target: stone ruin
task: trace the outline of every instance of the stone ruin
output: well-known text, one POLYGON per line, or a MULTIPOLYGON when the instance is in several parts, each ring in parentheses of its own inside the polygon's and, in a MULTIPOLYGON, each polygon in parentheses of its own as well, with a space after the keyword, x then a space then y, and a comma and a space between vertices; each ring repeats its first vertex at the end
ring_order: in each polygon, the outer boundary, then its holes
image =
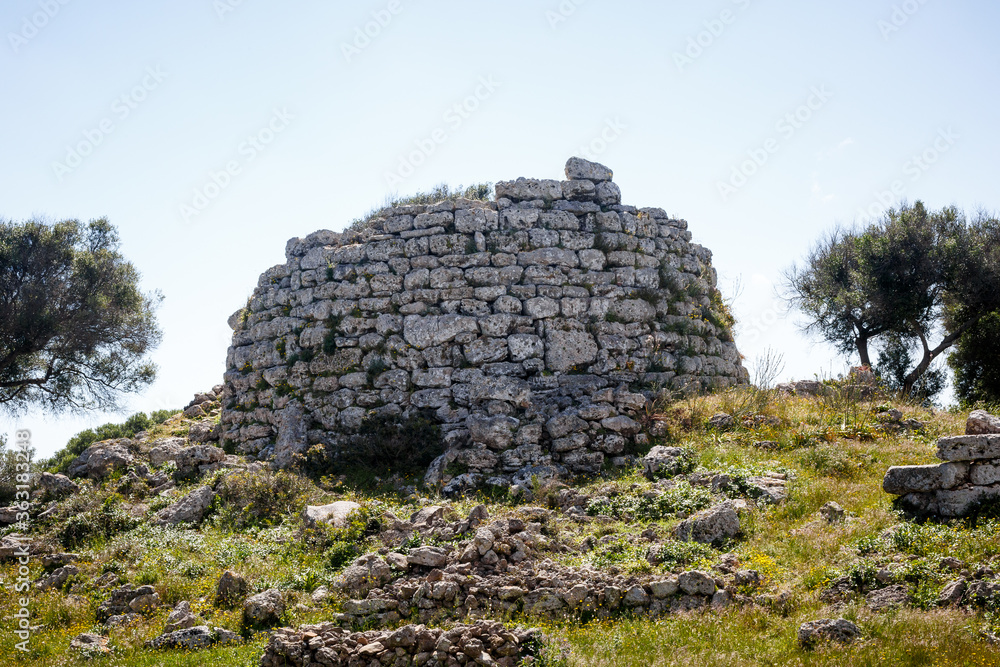
POLYGON ((968 418, 965 435, 940 438, 937 445, 937 457, 945 462, 938 464, 889 467, 883 482, 883 491, 899 496, 898 502, 902 509, 914 515, 925 517, 955 518, 966 516, 983 502, 1000 499, 1000 419, 981 410, 976 410, 968 418))
POLYGON ((607 463, 623 465, 628 446, 646 444, 637 419, 659 391, 691 391, 725 387, 748 380, 717 288, 710 250, 692 243, 687 223, 659 209, 624 205, 609 168, 574 157, 566 164, 566 181, 522 179, 497 183, 494 201, 455 199, 428 205, 397 205, 342 233, 321 231, 287 242, 286 262, 265 271, 247 305, 228 320, 235 333, 228 354, 221 418, 222 440, 228 451, 256 456, 283 468, 318 443, 332 450, 373 415, 404 419, 418 412, 432 415, 441 426, 445 452, 428 471, 428 483, 449 482, 447 472, 464 471, 447 487, 453 490, 482 484, 522 484, 531 478, 597 472, 607 463))

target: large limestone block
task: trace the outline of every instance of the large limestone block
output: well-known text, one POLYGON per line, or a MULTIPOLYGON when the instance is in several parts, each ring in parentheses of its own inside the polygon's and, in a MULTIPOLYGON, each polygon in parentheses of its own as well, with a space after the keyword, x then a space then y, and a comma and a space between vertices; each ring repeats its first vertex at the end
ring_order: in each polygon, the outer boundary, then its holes
POLYGON ((571 180, 580 179, 584 179, 596 182, 609 181, 613 180, 613 171, 609 168, 599 163, 590 161, 577 157, 571 157, 567 162, 565 166, 565 172, 566 178, 571 180))
POLYGON ((990 414, 984 410, 976 410, 971 413, 967 420, 966 430, 966 434, 970 435, 985 434, 996 434, 1000 433, 1000 418, 990 414))
POLYGON ((1000 458, 1000 434, 984 434, 980 435, 967 435, 939 438, 937 457, 946 461, 962 461, 1000 458))
POLYGON ((546 349, 545 360, 547 369, 554 372, 565 372, 579 366, 591 364, 596 360, 599 350, 597 343, 589 333, 582 331, 570 331, 548 330, 546 337, 546 349))
POLYGON ((479 328, 475 318, 466 316, 456 315, 428 316, 411 315, 404 319, 403 336, 407 343, 418 349, 423 349, 440 345, 451 341, 461 333, 478 333, 479 328))
POLYGON ((904 495, 909 493, 934 491, 951 488, 965 482, 968 469, 967 464, 957 463, 945 463, 940 464, 905 466, 893 466, 888 469, 883 482, 883 490, 887 493, 898 495, 904 495))

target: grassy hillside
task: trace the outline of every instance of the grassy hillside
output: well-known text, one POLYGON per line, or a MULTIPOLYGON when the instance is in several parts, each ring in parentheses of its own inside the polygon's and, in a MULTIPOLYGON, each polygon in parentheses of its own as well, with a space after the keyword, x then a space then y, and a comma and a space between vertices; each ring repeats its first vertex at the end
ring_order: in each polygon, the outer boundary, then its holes
MULTIPOLYGON (((637 467, 568 485, 535 486, 533 499, 510 500, 501 492, 447 500, 413 489, 419 477, 313 479, 264 469, 219 470, 154 496, 124 470, 99 483, 84 482, 82 492, 41 507, 47 518, 33 520, 29 538, 51 552, 77 552, 79 571, 57 589, 30 591, 33 634, 26 657, 15 650, 14 626, 16 563, 0 562, 0 654, 28 665, 257 665, 268 633, 243 626, 240 609, 215 603, 215 585, 224 570, 236 570, 250 582, 251 593, 278 587, 291 599, 281 622, 290 625, 321 622, 340 612, 347 596, 336 592, 337 575, 359 555, 386 547, 387 512, 402 518, 429 504, 441 504, 460 518, 482 503, 492 518, 537 516, 529 507, 544 507, 553 512, 541 528, 545 543, 538 556, 572 568, 590 567, 642 577, 698 568, 706 571, 735 557, 741 569, 757 571, 759 579, 738 589, 737 601, 725 608, 671 614, 655 619, 623 612, 606 619, 508 617, 512 624, 541 625, 551 637, 566 644, 568 665, 1000 665, 1000 648, 986 639, 999 623, 989 607, 939 606, 940 590, 962 570, 1000 564, 1000 523, 988 518, 943 524, 908 522, 896 514, 880 483, 888 466, 932 462, 936 437, 964 432, 964 415, 895 403, 884 398, 858 399, 839 389, 822 398, 800 398, 746 388, 650 406, 646 421, 653 443, 687 448, 693 469, 666 485, 646 479, 637 467), (788 498, 777 504, 752 501, 737 538, 711 546, 673 540, 673 528, 690 513, 728 497, 756 500, 746 480, 765 471, 786 476, 788 498), (111 572, 123 583, 154 586, 164 604, 129 625, 107 631, 114 654, 87 660, 68 648, 71 638, 82 632, 102 632, 94 614, 111 589, 100 587, 111 572), (194 652, 146 650, 142 643, 160 634, 171 607, 185 599, 206 623, 243 634, 244 644, 194 652), (219 496, 198 528, 152 526, 150 516, 189 490, 211 484, 219 496), (826 617, 854 620, 864 635, 854 644, 799 648, 795 630, 805 621, 826 617), (306 528, 300 515, 305 506, 354 499, 364 508, 345 529, 306 528), (865 593, 892 584, 905 586, 910 600, 902 606, 875 613, 865 603, 865 593), (566 487, 589 497, 583 518, 565 510, 566 487), (818 510, 832 500, 847 513, 842 521, 828 522, 818 510), (733 415, 736 424, 720 430, 706 425, 717 411, 733 415), (714 490, 700 481, 722 472, 729 477, 725 488, 714 490), (314 601, 310 595, 323 585, 335 590, 327 600, 314 601), (920 428, 898 426, 900 418, 920 421, 920 428), (660 555, 655 566, 647 557, 653 545, 660 555)), ((185 434, 194 421, 177 414, 146 432, 140 450, 161 437, 185 434)), ((29 571, 33 581, 46 574, 40 558, 33 556, 29 571)), ((217 420, 217 409, 201 420, 217 420)))

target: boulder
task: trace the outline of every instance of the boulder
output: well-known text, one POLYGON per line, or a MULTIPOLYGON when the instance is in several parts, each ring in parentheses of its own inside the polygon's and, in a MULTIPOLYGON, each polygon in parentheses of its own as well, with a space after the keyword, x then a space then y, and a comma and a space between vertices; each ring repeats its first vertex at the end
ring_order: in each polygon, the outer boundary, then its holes
POLYGON ((694 541, 707 544, 716 544, 735 537, 740 533, 740 522, 735 501, 726 501, 720 505, 704 510, 681 522, 675 529, 675 535, 677 539, 685 541, 694 541))
POLYGON ((36 486, 45 498, 59 498, 76 493, 80 489, 79 485, 69 479, 66 475, 43 472, 37 479, 36 486))
POLYGON ((445 566, 448 560, 448 551, 441 547, 427 546, 421 546, 410 550, 407 557, 408 561, 411 565, 417 565, 426 567, 439 568, 445 566))
POLYGON ((219 425, 217 424, 205 421, 201 421, 193 423, 189 429, 188 438, 193 442, 202 443, 219 440, 219 425))
POLYGON ((686 450, 678 447, 672 447, 656 445, 643 458, 641 462, 645 475, 651 479, 658 477, 671 477, 686 472, 689 468, 689 462, 686 450))
POLYGON ((279 623, 286 607, 284 592, 272 588, 248 598, 244 603, 243 610, 244 625, 251 626, 269 627, 279 623))
POLYGON ((723 430, 731 428, 735 425, 735 420, 731 415, 721 412, 712 416, 707 423, 708 427, 718 430, 723 430))
POLYGON ((36 585, 38 588, 43 590, 53 588, 58 589, 62 587, 70 577, 79 573, 79 569, 73 565, 67 565, 58 568, 50 574, 39 581, 36 585))
POLYGON ((218 447, 205 444, 201 444, 185 448, 176 453, 174 457, 179 472, 183 474, 193 472, 204 466, 223 461, 226 457, 225 451, 218 447))
POLYGON ((217 585, 216 599, 218 603, 225 605, 231 605, 245 597, 249 589, 248 583, 246 579, 237 573, 231 570, 227 570, 221 575, 217 585))
POLYGON ((186 445, 185 439, 178 437, 156 439, 153 443, 151 448, 148 453, 148 457, 151 465, 155 467, 161 466, 169 461, 174 461, 177 454, 183 450, 186 445))
POLYGON ((833 501, 829 501, 819 509, 819 514, 830 524, 842 522, 845 516, 845 511, 839 504, 833 501))
POLYGON ((984 410, 975 410, 969 415, 966 425, 966 435, 993 434, 1000 434, 1000 417, 995 416, 984 410))
POLYGON ((689 595, 695 595, 710 596, 714 594, 716 590, 716 583, 713 577, 707 573, 696 570, 680 573, 677 579, 677 585, 683 592, 689 595))
POLYGON ((71 462, 68 471, 68 476, 72 478, 85 477, 92 479, 102 479, 117 470, 123 470, 134 462, 134 457, 128 447, 133 443, 127 439, 118 439, 99 442, 90 446, 78 457, 71 462))
POLYGON ((306 506, 303 516, 306 524, 314 527, 321 523, 326 524, 334 528, 344 528, 348 526, 351 514, 363 508, 360 504, 350 501, 339 501, 321 506, 306 506))
POLYGON ((203 486, 193 491, 177 502, 157 512, 152 521, 153 525, 174 525, 182 523, 196 524, 200 522, 216 497, 214 490, 209 486, 203 486))
POLYGON ((604 165, 577 157, 572 157, 567 162, 565 168, 565 175, 568 180, 588 180, 596 183, 613 180, 613 171, 604 165))
POLYGON ((335 585, 346 593, 353 596, 362 596, 368 593, 371 589, 378 588, 391 581, 393 574, 392 568, 384 559, 375 554, 368 554, 357 559, 339 575, 335 581, 335 585))
POLYGON ((798 629, 797 637, 800 645, 807 648, 813 646, 820 641, 831 641, 841 643, 850 643, 861 636, 861 630, 853 623, 844 619, 821 619, 804 623, 798 629))
POLYGON ((877 612, 892 608, 904 604, 908 601, 909 597, 906 587, 898 584, 869 592, 866 596, 866 605, 873 611, 877 612))
POLYGON ((180 601, 170 613, 167 618, 164 633, 168 633, 193 627, 196 625, 196 618, 191 609, 189 601, 180 601))

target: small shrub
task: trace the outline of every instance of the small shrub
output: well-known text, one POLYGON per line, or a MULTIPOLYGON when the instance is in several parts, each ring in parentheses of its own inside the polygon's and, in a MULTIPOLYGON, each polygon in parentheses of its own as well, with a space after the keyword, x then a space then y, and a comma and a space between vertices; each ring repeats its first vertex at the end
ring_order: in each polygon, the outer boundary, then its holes
POLYGON ((843 447, 828 443, 822 443, 806 450, 799 459, 804 467, 809 468, 821 475, 843 479, 851 479, 857 475, 861 466, 843 447))
POLYGON ((326 558, 330 567, 334 570, 339 570, 343 568, 360 556, 360 550, 357 544, 353 542, 341 541, 335 541, 326 551, 326 558))
POLYGON ((712 494, 707 488, 692 486, 686 482, 681 482, 674 487, 654 496, 645 496, 623 495, 610 498, 606 497, 598 497, 591 500, 587 507, 587 513, 593 516, 602 514, 615 518, 629 518, 633 520, 654 521, 670 518, 681 512, 689 515, 710 505, 712 501, 712 494))
POLYGON ((131 530, 140 524, 140 520, 129 515, 121 506, 122 498, 119 494, 111 494, 104 501, 99 508, 84 513, 71 516, 63 525, 58 534, 59 541, 65 548, 73 548, 83 545, 93 539, 106 539, 118 534, 131 530))
POLYGON ((223 524, 238 529, 250 526, 269 526, 279 524, 287 517, 301 510, 312 488, 308 480, 292 473, 282 471, 275 473, 269 470, 237 472, 224 478, 218 487, 219 521, 223 524))

